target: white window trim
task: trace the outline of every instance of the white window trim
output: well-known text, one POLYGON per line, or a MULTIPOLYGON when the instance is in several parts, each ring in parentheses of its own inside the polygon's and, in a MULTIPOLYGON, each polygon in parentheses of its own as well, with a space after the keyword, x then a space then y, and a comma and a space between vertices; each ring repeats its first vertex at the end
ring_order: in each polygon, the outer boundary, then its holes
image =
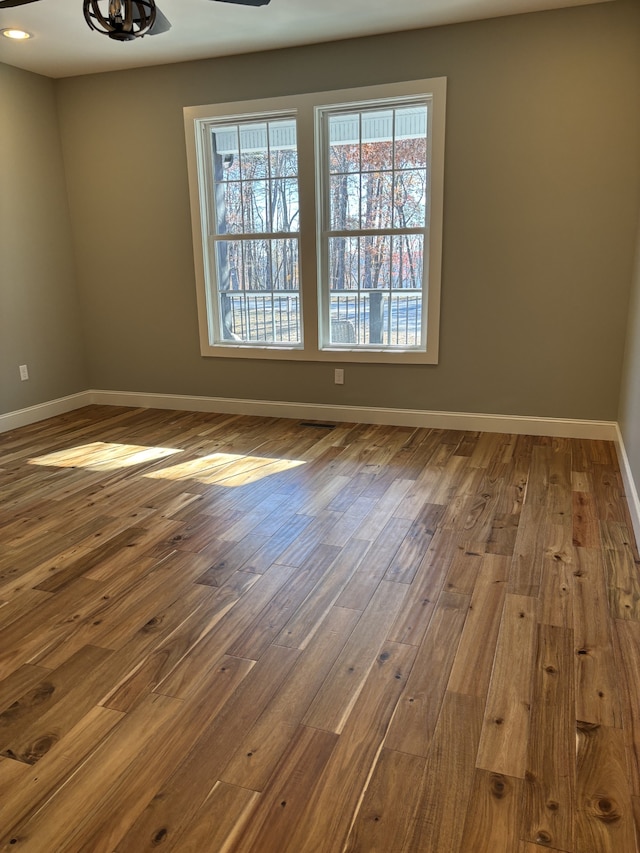
POLYGON ((446 90, 446 78, 432 78, 408 82, 300 95, 184 108, 184 115, 201 355, 214 357, 336 362, 434 364, 438 363, 444 185, 444 157, 446 90), (316 109, 339 104, 405 97, 412 95, 427 95, 431 97, 431 183, 427 297, 423 308, 427 313, 427 351, 405 350, 332 348, 323 350, 319 345, 319 315, 321 294, 318 284, 321 239, 317 200, 319 178, 315 163, 317 159, 316 109), (237 121, 239 116, 279 112, 296 113, 299 159, 301 308, 304 347, 236 345, 231 342, 213 345, 209 343, 208 295, 206 269, 206 199, 200 188, 199 165, 206 169, 200 128, 203 121, 214 119, 237 121), (305 152, 314 151, 314 157, 305 156, 305 152))

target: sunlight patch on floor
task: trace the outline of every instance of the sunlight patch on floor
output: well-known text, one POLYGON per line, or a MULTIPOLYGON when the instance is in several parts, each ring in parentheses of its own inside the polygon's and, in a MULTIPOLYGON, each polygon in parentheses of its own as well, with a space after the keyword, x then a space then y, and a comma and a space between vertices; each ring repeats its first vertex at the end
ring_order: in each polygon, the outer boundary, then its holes
POLYGON ((303 460, 294 460, 226 453, 219 452, 145 474, 145 477, 153 479, 182 480, 193 480, 206 484, 220 484, 230 487, 245 485, 274 474, 280 473, 305 464, 303 460))
POLYGON ((179 449, 143 446, 115 443, 93 442, 31 459, 28 464, 66 468, 82 468, 99 471, 126 468, 155 461, 183 452, 179 449))
MULTIPOLYGON (((307 463, 303 461, 220 452, 189 460, 178 464, 144 473, 144 478, 175 481, 189 480, 207 484, 220 484, 230 487, 246 485, 268 476, 284 472, 307 463)), ((66 468, 80 468, 96 471, 114 470, 152 463, 185 451, 177 449, 115 443, 93 442, 30 459, 28 464, 66 468)))

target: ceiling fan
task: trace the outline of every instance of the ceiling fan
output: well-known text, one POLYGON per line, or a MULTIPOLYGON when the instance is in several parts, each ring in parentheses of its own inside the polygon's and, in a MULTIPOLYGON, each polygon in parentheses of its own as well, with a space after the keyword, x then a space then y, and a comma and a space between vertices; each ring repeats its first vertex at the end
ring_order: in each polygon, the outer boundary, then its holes
MULTIPOLYGON (((171 24, 165 15, 157 8, 155 0, 83 0, 83 10, 86 21, 90 28, 106 35, 112 39, 120 41, 129 41, 145 35, 156 35, 169 31, 171 24)), ((0 0, 0 10, 22 6, 39 0, 0 0)), ((215 0, 219 2, 227 2, 250 6, 266 6, 271 0, 215 0)))

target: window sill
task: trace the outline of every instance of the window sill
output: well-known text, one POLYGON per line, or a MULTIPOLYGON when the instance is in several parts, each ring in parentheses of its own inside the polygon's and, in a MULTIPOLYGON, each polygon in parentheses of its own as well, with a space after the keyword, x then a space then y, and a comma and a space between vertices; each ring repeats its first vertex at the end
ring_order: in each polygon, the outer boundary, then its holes
POLYGON ((313 362, 408 364, 438 364, 438 352, 411 351, 355 350, 346 348, 342 349, 334 347, 324 350, 310 348, 268 347, 259 347, 224 345, 204 347, 200 354, 204 357, 262 360, 279 360, 313 362))

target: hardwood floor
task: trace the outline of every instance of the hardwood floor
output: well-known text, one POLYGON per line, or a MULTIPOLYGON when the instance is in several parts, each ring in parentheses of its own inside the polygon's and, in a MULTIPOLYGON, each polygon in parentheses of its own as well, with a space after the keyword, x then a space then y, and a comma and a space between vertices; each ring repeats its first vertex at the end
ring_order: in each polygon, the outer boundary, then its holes
POLYGON ((613 446, 605 442, 345 424, 334 425, 222 415, 92 407, 0 436, 0 851, 126 853, 158 850, 203 853, 530 853, 545 849, 575 853, 631 853, 638 850, 634 817, 640 818, 640 566, 613 446))

